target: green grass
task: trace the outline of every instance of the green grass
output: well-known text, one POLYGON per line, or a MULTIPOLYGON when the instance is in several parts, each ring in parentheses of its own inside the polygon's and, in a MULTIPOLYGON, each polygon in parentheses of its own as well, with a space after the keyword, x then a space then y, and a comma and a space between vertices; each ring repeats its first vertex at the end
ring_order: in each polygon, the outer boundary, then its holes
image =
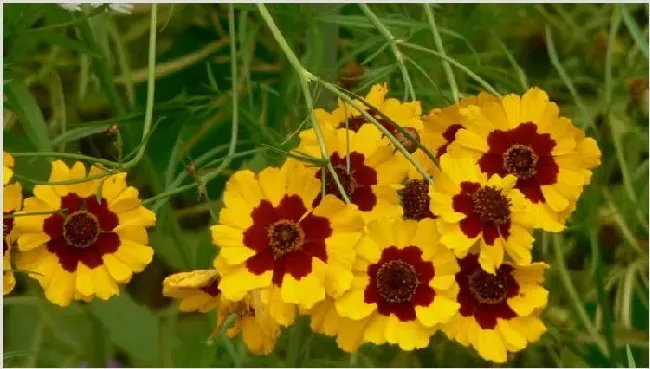
POLYGON ((563 234, 537 234, 533 258, 551 263, 545 286, 551 291, 549 305, 542 317, 549 328, 541 341, 510 357, 507 367, 648 367, 648 5, 594 4, 497 5, 493 4, 411 5, 268 5, 266 9, 250 4, 160 4, 155 17, 148 5, 137 5, 132 15, 107 14, 102 7, 72 14, 54 5, 6 4, 4 8, 4 149, 16 154, 16 175, 28 193, 34 183, 47 180, 50 158, 83 159, 124 170, 159 218, 150 238, 156 252, 154 262, 132 280, 117 299, 61 309, 44 300, 39 286, 20 272, 15 291, 4 299, 4 365, 17 367, 98 365, 114 357, 124 366, 342 366, 491 366, 474 353, 436 333, 427 349, 404 353, 392 347, 366 345, 354 356, 339 351, 333 338, 312 334, 304 318, 283 333, 272 356, 258 357, 247 354, 240 338, 206 343, 215 316, 178 313, 177 305, 161 295, 161 279, 175 271, 209 267, 216 251, 207 229, 218 213, 225 179, 240 167, 256 170, 281 163, 288 150, 297 144, 296 132, 309 124, 311 106, 330 108, 335 105, 339 72, 351 62, 365 66, 364 78, 350 92, 363 96, 373 82, 388 81, 393 97, 420 100, 425 111, 447 105, 460 97, 487 90, 497 94, 522 93, 527 86, 540 86, 559 104, 561 112, 598 141, 603 158, 563 234), (119 133, 107 134, 108 127, 118 124, 119 133), (267 24, 271 17, 277 27, 272 33, 267 24))

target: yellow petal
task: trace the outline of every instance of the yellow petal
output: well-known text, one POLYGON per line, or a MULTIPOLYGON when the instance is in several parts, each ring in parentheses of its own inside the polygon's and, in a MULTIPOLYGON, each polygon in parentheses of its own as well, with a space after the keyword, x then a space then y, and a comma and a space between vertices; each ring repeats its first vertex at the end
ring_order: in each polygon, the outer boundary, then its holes
POLYGON ((480 136, 476 133, 465 129, 460 129, 456 134, 455 142, 468 148, 479 151, 484 153, 488 151, 488 146, 486 140, 480 136))
POLYGON ((259 173, 259 183, 263 194, 274 206, 278 206, 281 199, 286 195, 286 179, 280 168, 274 167, 267 167, 259 173))
POLYGON ((245 266, 238 266, 230 273, 222 277, 219 287, 225 297, 232 301, 239 301, 245 296, 248 291, 268 286, 271 284, 272 272, 268 271, 258 276, 251 273, 247 270, 245 266))
POLYGON ((127 187, 126 180, 127 172, 121 172, 114 175, 109 176, 102 181, 102 187, 101 189, 102 197, 106 199, 109 204, 113 202, 127 187))
POLYGON ((490 246, 484 242, 480 242, 480 251, 479 262, 482 268, 489 273, 494 274, 497 267, 503 262, 504 250, 502 245, 503 241, 499 239, 495 239, 494 244, 490 246))
POLYGON ((102 265, 91 270, 92 277, 96 296, 104 300, 106 300, 111 297, 119 294, 119 289, 117 284, 113 278, 109 274, 105 267, 102 265))
POLYGON ((3 212, 11 212, 16 211, 21 209, 22 203, 22 186, 18 183, 10 185, 3 186, 3 212))
POLYGON ((152 260, 153 256, 153 248, 148 246, 133 242, 127 239, 121 238, 120 241, 120 246, 114 254, 121 262, 130 267, 133 271, 138 272, 142 271, 152 260))
POLYGON ((569 206, 569 201, 565 198, 559 193, 555 190, 554 186, 540 186, 547 204, 555 211, 561 211, 565 209, 569 206))
POLYGON ((385 316, 376 313, 370 316, 368 324, 364 333, 364 340, 371 343, 378 344, 382 344, 386 342, 385 333, 389 318, 385 316))
MULTIPOLYGON (((69 169, 63 161, 59 160, 56 160, 52 162, 51 174, 50 175, 49 182, 59 182, 68 181, 70 178, 70 173, 69 169)), ((65 185, 52 185, 54 191, 61 197, 67 195, 70 191, 69 186, 65 185)))
POLYGON ((534 342, 538 341, 542 334, 546 332, 546 328, 543 322, 536 316, 529 316, 525 317, 519 317, 515 318, 510 321, 511 326, 517 331, 523 334, 526 338, 528 342, 534 342))
POLYGON ((507 352, 503 340, 496 330, 482 330, 482 329, 476 332, 476 337, 473 344, 481 357, 487 360, 499 363, 504 363, 507 359, 507 352))
MULTIPOLYGON (((308 309, 312 308, 315 303, 322 301, 325 297, 325 291, 322 279, 321 281, 313 272, 299 280, 288 274, 285 277, 282 283, 281 292, 281 297, 284 302, 298 304, 302 307, 308 309)), ((313 263, 318 263, 315 259, 313 263)))
POLYGON ((416 306, 416 314, 419 321, 426 327, 433 327, 439 323, 444 323, 450 320, 457 312, 461 305, 441 295, 437 295, 429 306, 416 306))
POLYGON ((73 298, 75 286, 75 274, 68 272, 60 267, 54 268, 52 277, 53 281, 45 291, 45 295, 48 300, 53 303, 64 307, 69 305, 73 298))
POLYGON ((102 257, 105 266, 111 276, 119 283, 126 283, 130 280, 132 275, 132 271, 127 264, 125 264, 118 259, 115 255, 111 254, 104 254, 102 257))
POLYGON ((347 292, 336 301, 336 307, 337 311, 342 317, 346 317, 354 320, 358 320, 366 317, 372 313, 376 308, 375 304, 366 304, 364 301, 364 291, 360 289, 354 289, 347 292))
POLYGON ((518 295, 508 299, 508 305, 516 312, 518 316, 527 316, 532 314, 535 310, 546 306, 548 299, 548 291, 538 285, 527 284, 520 286, 519 293, 518 295))
POLYGON ((504 339, 506 344, 511 347, 511 351, 517 351, 525 348, 527 343, 524 335, 513 327, 508 320, 497 318, 497 329, 500 331, 501 335, 504 339))
POLYGON ((80 295, 85 296, 90 296, 94 295, 94 288, 92 274, 90 269, 86 265, 82 263, 78 263, 77 268, 75 272, 76 276, 76 290, 80 295))
MULTIPOLYGON (((46 233, 38 232, 40 233, 27 233, 20 235, 17 241, 18 249, 21 251, 28 251, 45 244, 51 239, 46 233)), ((24 218, 20 217, 18 218, 24 218)), ((29 217, 24 217, 25 218, 29 217)))

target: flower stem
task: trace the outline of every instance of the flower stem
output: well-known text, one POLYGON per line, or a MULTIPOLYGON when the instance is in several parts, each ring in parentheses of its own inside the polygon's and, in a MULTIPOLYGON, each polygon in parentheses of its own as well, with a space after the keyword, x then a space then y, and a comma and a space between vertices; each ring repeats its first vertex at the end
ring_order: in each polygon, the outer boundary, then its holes
MULTIPOLYGON (((430 26, 433 34, 435 44, 440 54, 446 56, 442 42, 440 34, 436 25, 434 16, 431 10, 431 4, 423 4, 424 9, 430 26)), ((452 94, 455 103, 458 103, 459 99, 459 93, 457 85, 455 79, 454 74, 447 60, 442 60, 442 66, 448 81, 452 94)))
POLYGON ((416 95, 407 69, 404 62, 404 57, 399 49, 395 38, 390 31, 380 20, 375 13, 371 11, 367 4, 361 3, 359 6, 364 14, 377 29, 387 41, 392 52, 396 58, 397 64, 402 73, 404 84, 406 88, 405 93, 404 100, 408 101, 410 96, 412 101, 416 101, 416 95))
POLYGON ((400 44, 405 47, 424 52, 436 56, 449 63, 457 68, 462 71, 478 83, 487 91, 493 95, 501 98, 501 94, 496 91, 490 84, 481 78, 467 67, 450 57, 433 50, 414 44, 404 42, 400 44))
POLYGON ((553 240, 552 244, 554 249, 556 260, 555 266, 557 266, 561 281, 564 286, 567 293, 574 306, 575 311, 582 323, 588 333, 592 336, 597 347, 604 356, 609 357, 610 354, 602 338, 598 333, 588 316, 571 280, 571 278, 566 268, 561 242, 559 234, 553 234, 553 240))
POLYGON ((343 200, 347 204, 351 203, 345 190, 340 181, 338 175, 335 170, 328 157, 324 139, 317 120, 314 114, 312 97, 307 83, 316 78, 304 68, 293 51, 291 49, 264 4, 257 4, 260 13, 283 52, 298 75, 304 99, 307 107, 310 111, 310 120, 319 145, 322 158, 326 160, 328 169, 340 193, 343 200))
POLYGON ((141 145, 135 156, 127 162, 122 165, 120 169, 127 169, 136 166, 144 155, 146 147, 146 141, 148 139, 152 124, 155 87, 156 46, 157 22, 157 4, 153 3, 151 9, 150 35, 149 40, 148 66, 147 99, 145 113, 145 117, 141 145))

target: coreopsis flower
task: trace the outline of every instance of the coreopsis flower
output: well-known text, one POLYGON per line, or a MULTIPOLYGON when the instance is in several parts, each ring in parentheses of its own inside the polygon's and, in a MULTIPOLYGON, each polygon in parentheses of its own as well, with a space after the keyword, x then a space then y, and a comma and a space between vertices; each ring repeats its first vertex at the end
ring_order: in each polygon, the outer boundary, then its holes
MULTIPOLYGON (((397 134, 397 131, 391 122, 378 115, 377 111, 382 113, 403 128, 408 128, 410 133, 414 133, 416 129, 420 130, 422 126, 420 102, 402 102, 394 98, 386 98, 388 91, 386 84, 376 84, 372 86, 370 92, 365 96, 364 100, 371 106, 367 106, 361 101, 355 99, 354 102, 363 108, 391 133, 397 134)), ((347 119, 347 128, 357 133, 361 127, 365 125, 374 126, 372 122, 367 121, 360 111, 339 99, 337 108, 330 113, 322 109, 315 109, 314 113, 320 125, 335 128, 345 128, 347 119)))
POLYGON ((480 253, 479 261, 484 269, 491 273, 504 261, 504 249, 514 261, 520 264, 529 264, 531 260, 531 250, 533 242, 532 229, 535 220, 528 211, 524 197, 515 187, 517 179, 513 174, 502 177, 495 175, 488 177, 471 158, 455 158, 445 153, 441 158, 441 172, 430 189, 431 197, 430 205, 432 212, 439 216, 436 220, 442 236, 440 242, 455 252, 458 257, 465 257, 472 246, 477 245, 480 253))
POLYGON ((152 260, 153 250, 148 244, 146 228, 155 225, 156 214, 141 205, 137 189, 126 184, 126 173, 119 173, 100 179, 85 179, 103 174, 104 169, 94 166, 87 175, 84 163, 77 162, 70 169, 62 160, 53 161, 48 185, 35 185, 33 191, 35 196, 24 200, 23 213, 40 213, 15 217, 14 229, 17 234, 17 246, 19 251, 16 264, 18 268, 30 272, 30 276, 38 280, 50 302, 66 307, 73 300, 89 301, 95 297, 105 300, 120 293, 118 285, 129 281, 134 273, 142 271, 152 260), (80 181, 73 184, 56 184, 71 181, 80 181))
POLYGON ((295 320, 296 307, 310 308, 328 295, 337 296, 349 288, 352 281, 351 266, 355 257, 354 247, 363 228, 363 218, 354 206, 345 204, 333 195, 327 195, 320 200, 320 183, 312 170, 295 161, 287 161, 281 168, 269 167, 256 174, 247 170, 238 171, 229 180, 223 195, 224 206, 219 216, 219 224, 211 227, 213 242, 221 248, 214 265, 222 277, 219 287, 225 298, 234 301, 241 300, 250 291, 259 289, 262 302, 269 305, 269 313, 278 323, 287 326, 295 320))
POLYGON ((252 353, 260 355, 265 355, 272 352, 277 338, 280 333, 280 326, 267 315, 267 309, 255 296, 260 292, 252 291, 239 301, 231 301, 224 298, 219 287, 220 277, 218 271, 213 269, 175 273, 169 276, 163 281, 163 295, 181 300, 180 311, 185 312, 197 311, 205 313, 214 309, 218 309, 217 324, 210 338, 213 339, 220 331, 227 318, 233 313, 236 317, 234 325, 225 331, 231 339, 241 333, 245 344, 252 353))
POLYGON ((13 232, 14 218, 4 218, 4 216, 9 216, 20 210, 22 205, 22 186, 18 183, 3 186, 3 294, 6 295, 12 291, 15 286, 15 278, 12 270, 11 259, 11 249, 15 240, 15 233, 13 232))
POLYGON ((447 152, 448 147, 456 140, 456 134, 461 128, 465 128, 463 125, 463 117, 460 113, 460 109, 473 105, 481 105, 491 101, 499 101, 496 97, 482 91, 478 96, 468 96, 457 103, 444 108, 435 108, 428 114, 422 117, 424 130, 431 135, 432 147, 432 152, 438 159, 447 152))
POLYGON ((8 184, 11 180, 13 176, 14 159, 13 158, 10 154, 3 151, 3 186, 8 184))
POLYGON ((497 174, 503 177, 510 173, 517 178, 515 187, 522 192, 537 220, 537 226, 545 230, 556 232, 564 229, 564 223, 573 210, 584 186, 590 183, 591 170, 600 164, 600 152, 595 140, 586 137, 583 131, 575 127, 569 119, 559 115, 558 105, 550 101, 546 93, 538 88, 531 88, 522 96, 508 95, 499 100, 461 109, 461 113, 464 117, 463 124, 466 128, 459 131, 456 135, 457 152, 451 153, 457 156, 472 156, 478 163, 482 171, 490 175, 497 174))
POLYGON ((546 329, 539 317, 539 312, 547 305, 548 291, 543 288, 544 272, 548 265, 543 263, 534 263, 525 266, 507 263, 501 264, 492 275, 481 268, 476 254, 469 254, 464 258, 459 260, 460 269, 454 276, 459 289, 456 301, 461 305, 458 313, 448 322, 444 324, 442 328, 446 335, 465 346, 472 345, 484 359, 504 363, 507 359, 507 351, 516 352, 526 347, 529 342, 537 342, 546 329))
POLYGON ((363 341, 378 344, 388 343, 397 345, 405 351, 428 346, 430 337, 441 323, 448 321, 455 315, 459 307, 454 294, 454 275, 459 268, 452 252, 437 242, 439 236, 433 219, 419 221, 384 218, 378 218, 370 223, 357 248, 358 257, 353 268, 354 276, 352 288, 334 300, 335 312, 325 304, 314 309, 316 321, 311 325, 322 332, 339 334, 338 344, 345 350, 354 352, 363 341), (340 317, 347 318, 342 322, 335 322, 340 317))
MULTIPOLYGON (((401 210, 397 188, 405 177, 407 169, 399 156, 394 155, 394 148, 382 137, 382 133, 372 126, 368 125, 362 125, 357 132, 344 129, 335 129, 325 126, 321 127, 327 154, 348 198, 360 210, 367 221, 379 216, 401 216, 401 210)), ((316 136, 312 130, 300 132, 300 143, 296 151, 320 158, 321 154, 316 136)), ((318 180, 324 181, 325 193, 342 199, 339 189, 329 171, 314 167, 311 171, 311 175, 318 180)), ((320 202, 322 197, 319 193, 315 200, 314 205, 320 202)))
POLYGON ((250 291, 242 300, 235 302, 224 300, 225 302, 218 311, 216 328, 212 336, 214 336, 221 330, 224 323, 229 316, 234 314, 236 318, 233 325, 226 330, 226 334, 231 338, 241 334, 244 342, 251 353, 258 355, 267 355, 272 353, 276 342, 281 332, 281 326, 269 315, 269 307, 261 301, 260 291, 250 291))
POLYGON ((219 307, 222 303, 220 291, 218 287, 219 279, 218 271, 211 269, 209 270, 197 270, 186 272, 176 273, 165 278, 163 282, 163 295, 181 300, 180 311, 184 312, 197 311, 204 313, 219 307))

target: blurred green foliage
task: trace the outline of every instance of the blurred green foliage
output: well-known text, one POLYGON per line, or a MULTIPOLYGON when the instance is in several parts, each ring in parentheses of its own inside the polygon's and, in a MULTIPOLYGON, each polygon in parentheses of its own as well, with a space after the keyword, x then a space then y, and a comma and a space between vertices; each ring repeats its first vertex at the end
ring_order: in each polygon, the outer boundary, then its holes
MULTIPOLYGON (((218 178, 208 183, 203 197, 194 189, 155 203, 159 220, 150 237, 156 252, 155 261, 114 299, 61 309, 45 301, 36 282, 19 273, 17 289, 4 300, 4 366, 47 366, 66 367, 117 359, 122 366, 229 367, 238 362, 245 366, 471 367, 491 365, 438 332, 427 349, 404 353, 392 347, 365 345, 354 357, 339 351, 333 338, 312 334, 304 318, 283 333, 273 354, 263 358, 248 355, 240 339, 205 343, 214 323, 214 315, 178 314, 176 304, 161 295, 161 279, 175 271, 209 267, 217 249, 210 243, 208 227, 220 206, 220 195, 228 175, 238 168, 258 169, 283 162, 283 151, 296 144, 295 132, 304 126, 308 111, 302 102, 299 80, 252 4, 235 4, 238 81, 231 79, 227 4, 165 4, 158 7, 158 34, 154 116, 155 128, 148 141, 144 160, 129 172, 129 179, 145 199, 193 181, 195 175, 215 166, 209 162, 225 156, 230 138, 233 88, 238 89, 240 129, 237 152, 270 146, 274 148, 233 160, 218 178)), ((573 367, 648 366, 648 192, 648 5, 600 4, 452 4, 432 7, 446 53, 503 93, 522 93, 529 86, 541 86, 560 106, 561 112, 598 141, 604 158, 571 219, 568 231, 559 236, 537 235, 534 259, 553 263, 545 284, 551 292, 549 306, 543 315, 549 329, 541 341, 512 356, 507 367, 573 367), (591 336, 576 312, 584 311, 597 334, 591 336), (559 277, 560 263, 567 268, 570 286, 559 277), (594 340, 606 342, 610 356, 598 350, 594 340), (567 289, 574 289, 580 300, 572 301, 567 289)), ((113 160, 136 149, 141 141, 145 106, 150 5, 136 5, 131 16, 108 12, 105 7, 71 13, 53 4, 3 4, 4 77, 5 103, 3 114, 4 150, 11 152, 62 151, 113 160), (108 129, 113 125, 120 130, 122 147, 108 129)), ((388 81, 392 96, 403 97, 405 85, 386 40, 355 4, 269 4, 271 15, 305 67, 325 80, 345 82, 356 93, 364 94, 372 83, 388 81), (352 85, 345 71, 358 69, 362 65, 363 74, 352 85)), ((425 110, 448 105, 453 98, 439 57, 402 47, 415 94, 425 110)), ((383 4, 370 7, 396 38, 433 50, 437 49, 421 4, 383 4)), ((19 157, 15 173, 33 180, 47 180, 49 161, 43 158, 19 157)), ((454 68, 455 79, 462 94, 477 94, 482 88, 467 75, 454 68)), ((316 88, 313 93, 319 106, 331 108, 336 102, 332 95, 316 88)))

